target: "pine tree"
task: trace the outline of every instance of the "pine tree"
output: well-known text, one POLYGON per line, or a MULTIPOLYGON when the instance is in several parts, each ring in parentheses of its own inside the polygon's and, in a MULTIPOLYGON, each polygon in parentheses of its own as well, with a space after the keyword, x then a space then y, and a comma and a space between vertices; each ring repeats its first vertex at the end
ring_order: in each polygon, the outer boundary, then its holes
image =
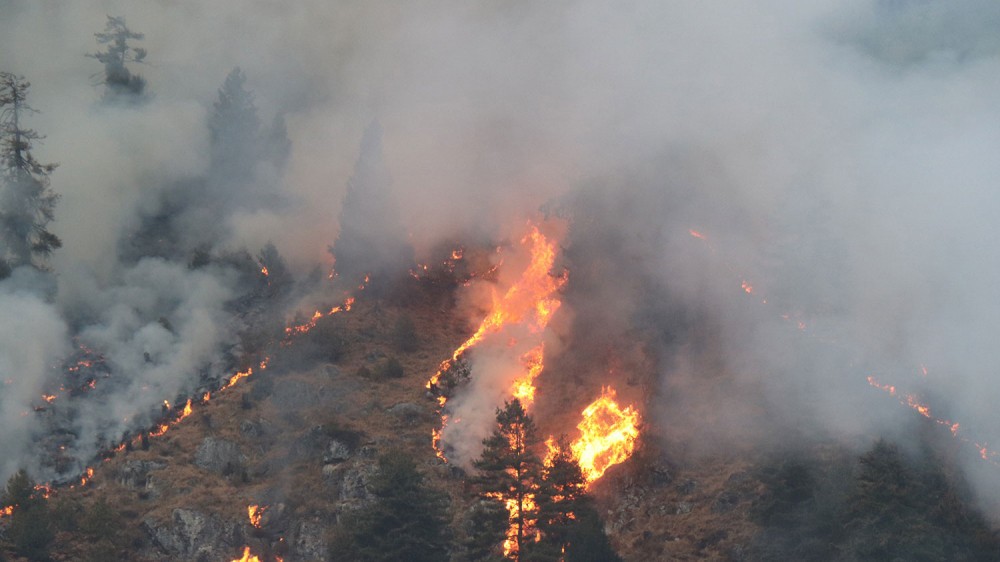
POLYGON ((553 452, 546 460, 540 487, 536 499, 538 507, 538 528, 541 533, 541 541, 531 546, 530 550, 533 561, 558 561, 570 542, 569 536, 577 522, 579 512, 584 508, 590 506, 590 499, 586 494, 586 480, 576 460, 572 455, 567 439, 562 435, 555 445, 553 452))
POLYGON ((104 33, 96 33, 95 37, 98 43, 107 46, 104 51, 86 54, 88 57, 95 58, 104 65, 105 101, 139 101, 143 99, 146 85, 145 79, 129 70, 125 64, 134 62, 139 63, 143 62, 147 54, 146 49, 128 46, 129 40, 143 40, 144 34, 132 31, 127 27, 124 17, 108 15, 104 33))
POLYGON ((334 246, 329 249, 335 258, 335 268, 340 277, 352 285, 360 284, 367 276, 370 280, 368 292, 378 295, 386 291, 396 276, 408 271, 413 262, 413 248, 409 245, 405 231, 400 225, 398 211, 390 190, 391 179, 382 154, 382 131, 378 123, 374 122, 366 130, 362 139, 360 155, 350 179, 340 216, 340 232, 334 246))
POLYGON ((227 177, 239 176, 233 179, 245 179, 252 174, 253 166, 258 156, 260 122, 252 93, 246 89, 246 74, 237 66, 226 77, 222 86, 218 91, 218 99, 213 106, 214 110, 209 119, 209 124, 212 153, 212 166, 227 177))
POLYGON ((61 240, 46 229, 53 219, 55 205, 59 197, 49 187, 49 176, 57 164, 40 164, 31 153, 33 142, 44 138, 34 131, 23 127, 22 122, 25 113, 35 112, 25 101, 31 84, 13 73, 0 73, 0 164, 4 190, 0 196, 0 277, 14 267, 29 265, 41 269, 41 260, 47 258, 53 250, 61 247, 61 240))
POLYGON ((483 441, 484 447, 482 455, 473 463, 479 474, 477 480, 480 496, 506 505, 510 516, 511 531, 508 537, 510 556, 518 560, 526 545, 535 539, 537 531, 536 526, 538 511, 535 501, 540 488, 542 472, 542 462, 534 450, 540 442, 534 422, 524 409, 519 400, 515 398, 497 411, 496 419, 497 425, 492 434, 483 441))
POLYGON ((390 451, 379 458, 377 472, 370 485, 375 501, 346 518, 341 534, 335 542, 335 558, 363 561, 404 560, 418 562, 447 560, 447 497, 427 487, 411 456, 399 451, 390 451))
POLYGON ((54 537, 49 511, 45 501, 35 490, 35 483, 23 468, 10 478, 3 493, 0 497, 0 505, 15 507, 5 535, 17 553, 32 560, 48 560, 47 550, 54 537))

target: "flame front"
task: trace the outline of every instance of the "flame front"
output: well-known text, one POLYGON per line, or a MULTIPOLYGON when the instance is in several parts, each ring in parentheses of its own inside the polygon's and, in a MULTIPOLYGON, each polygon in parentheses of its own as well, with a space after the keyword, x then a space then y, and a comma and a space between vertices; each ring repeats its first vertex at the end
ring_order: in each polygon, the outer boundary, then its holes
POLYGON ((603 387, 601 396, 582 411, 583 418, 577 426, 581 434, 570 446, 573 455, 577 460, 589 486, 603 475, 607 469, 626 460, 633 452, 639 433, 639 413, 631 406, 622 409, 615 400, 616 393, 611 387, 603 387))
POLYGON ((259 557, 251 554, 251 550, 249 546, 245 546, 243 554, 241 558, 233 559, 232 562, 261 562, 259 557))
MULTIPOLYGON (((541 372, 544 366, 544 344, 542 334, 561 303, 557 293, 567 282, 567 275, 555 276, 551 274, 557 255, 557 245, 543 234, 537 226, 532 225, 520 243, 527 248, 530 260, 523 273, 504 293, 502 297, 493 291, 491 309, 472 335, 453 351, 450 357, 441 363, 437 371, 425 385, 430 390, 436 390, 441 377, 453 366, 464 353, 490 336, 501 332, 511 326, 525 326, 531 340, 537 340, 537 344, 519 358, 524 373, 514 378, 510 392, 511 396, 518 397, 526 408, 534 402, 534 380, 541 372)), ((449 420, 447 414, 442 413, 441 429, 432 430, 432 444, 439 458, 447 460, 440 446, 441 436, 449 420)), ((448 399, 444 393, 438 395, 438 403, 443 411, 448 399)))

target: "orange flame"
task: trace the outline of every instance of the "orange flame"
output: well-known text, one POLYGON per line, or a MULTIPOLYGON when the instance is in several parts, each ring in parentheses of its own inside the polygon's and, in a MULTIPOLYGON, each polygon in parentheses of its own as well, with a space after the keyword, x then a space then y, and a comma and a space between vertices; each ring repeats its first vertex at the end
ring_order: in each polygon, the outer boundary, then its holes
POLYGON ((522 240, 522 244, 530 244, 531 262, 518 281, 511 286, 500 299, 494 294, 492 311, 480 324, 475 333, 453 351, 452 356, 441 363, 438 370, 425 385, 429 389, 434 387, 442 376, 464 352, 481 342, 489 334, 499 332, 504 326, 524 321, 526 316, 533 316, 533 330, 543 330, 561 303, 553 295, 566 283, 566 276, 554 277, 549 274, 554 264, 557 253, 555 243, 548 240, 534 225, 522 240))
POLYGON ((577 459, 588 486, 601 477, 607 469, 626 460, 633 452, 639 433, 639 413, 631 406, 622 409, 615 400, 616 393, 611 387, 603 387, 601 396, 582 411, 583 418, 577 426, 581 434, 570 446, 573 456, 577 459))
POLYGON ((521 359, 527 369, 526 374, 522 377, 515 380, 512 395, 520 400, 525 409, 529 408, 533 404, 535 392, 534 379, 540 374, 544 367, 544 342, 527 352, 521 359))
MULTIPOLYGON (((286 337, 303 334, 315 327, 318 321, 324 317, 333 315, 343 311, 344 312, 350 311, 355 300, 354 297, 347 297, 343 304, 333 307, 325 314, 319 310, 315 311, 310 320, 304 324, 289 326, 285 328, 286 337)), ((361 290, 365 287, 362 285, 361 290)))
POLYGON ((253 527, 260 529, 261 527, 261 522, 263 514, 267 506, 251 505, 247 508, 249 520, 253 527))
POLYGON ((249 546, 245 546, 243 554, 241 558, 233 559, 232 562, 261 562, 259 557, 251 554, 251 550, 249 546))

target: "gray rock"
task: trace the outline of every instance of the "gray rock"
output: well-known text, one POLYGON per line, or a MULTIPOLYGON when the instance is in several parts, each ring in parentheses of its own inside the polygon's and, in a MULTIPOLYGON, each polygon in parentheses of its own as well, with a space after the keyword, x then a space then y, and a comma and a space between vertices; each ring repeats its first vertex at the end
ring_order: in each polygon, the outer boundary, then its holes
POLYGON ((137 490, 148 490, 152 488, 152 479, 149 473, 156 470, 160 470, 166 467, 165 463, 154 461, 128 460, 119 468, 117 476, 118 482, 125 487, 137 490))
POLYGON ((364 503, 371 499, 372 497, 369 487, 371 480, 378 468, 368 463, 364 463, 352 467, 345 471, 340 487, 340 499, 344 501, 352 501, 360 503, 364 503))
POLYGON ((429 416, 427 409, 417 404, 409 402, 401 402, 387 409, 387 412, 401 422, 410 423, 426 420, 429 416))
POLYGON ((345 461, 351 456, 351 450, 348 445, 333 438, 328 445, 323 457, 323 463, 328 464, 345 461))
POLYGON ((328 548, 324 536, 324 527, 319 521, 303 521, 297 526, 295 536, 294 545, 294 549, 298 559, 304 560, 326 562, 328 559, 328 548))
POLYGON ((676 505, 675 514, 679 515, 686 514, 691 512, 693 508, 693 504, 690 502, 678 502, 676 505))
POLYGON ((206 437, 196 450, 194 463, 200 468, 225 475, 237 473, 245 469, 248 459, 241 451, 238 445, 231 441, 210 437, 206 437))
POLYGON ((244 545, 246 540, 240 523, 226 521, 215 515, 209 516, 193 510, 180 508, 172 510, 170 526, 161 526, 151 519, 146 519, 141 526, 149 535, 154 545, 173 559, 188 560, 208 560, 231 559, 232 552, 244 545))

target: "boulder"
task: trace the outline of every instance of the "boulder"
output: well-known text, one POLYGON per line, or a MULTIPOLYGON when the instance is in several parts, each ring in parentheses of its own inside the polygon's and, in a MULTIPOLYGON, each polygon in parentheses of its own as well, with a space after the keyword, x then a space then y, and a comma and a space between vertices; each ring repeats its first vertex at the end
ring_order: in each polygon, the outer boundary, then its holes
POLYGON ((324 527, 319 521, 302 521, 296 528, 294 543, 294 549, 297 559, 321 562, 325 562, 329 560, 328 555, 328 547, 324 537, 324 527))
POLYGON ((165 463, 155 461, 137 460, 128 460, 118 469, 117 478, 118 482, 125 487, 137 490, 151 490, 153 487, 153 481, 149 473, 166 467, 165 463))
POLYGON ((246 543, 247 539, 244 535, 241 523, 226 521, 215 515, 209 516, 194 510, 179 508, 172 510, 170 525, 160 525, 151 519, 146 519, 142 525, 156 547, 173 559, 182 560, 214 560, 231 559, 230 553, 246 543))
POLYGON ((196 450, 194 463, 200 468, 220 474, 227 475, 241 472, 245 469, 248 459, 241 451, 238 445, 231 441, 210 437, 206 437, 196 450))

